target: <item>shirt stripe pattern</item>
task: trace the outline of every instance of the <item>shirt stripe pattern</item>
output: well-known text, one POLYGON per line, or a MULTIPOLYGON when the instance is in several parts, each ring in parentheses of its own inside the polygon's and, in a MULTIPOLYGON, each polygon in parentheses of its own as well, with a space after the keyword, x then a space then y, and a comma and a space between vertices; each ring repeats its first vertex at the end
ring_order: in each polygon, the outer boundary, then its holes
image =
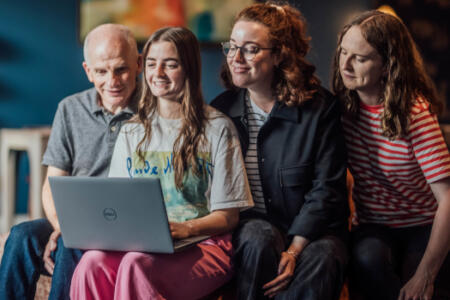
POLYGON ((392 141, 382 135, 380 117, 383 110, 382 105, 369 106, 361 103, 359 116, 357 120, 343 118, 344 131, 348 152, 350 170, 355 180, 353 195, 356 208, 358 221, 362 223, 375 223, 393 227, 406 227, 432 223, 437 207, 436 201, 429 184, 450 176, 450 156, 439 126, 436 116, 431 114, 429 110, 429 105, 424 99, 418 99, 412 108, 407 135, 403 137, 392 141))
POLYGON ((247 92, 245 99, 247 114, 246 114, 248 123, 249 143, 245 158, 245 165, 251 191, 255 205, 252 209, 261 213, 266 214, 266 210, 260 176, 258 164, 257 147, 257 137, 260 129, 263 125, 268 116, 268 114, 254 104, 250 99, 247 92))

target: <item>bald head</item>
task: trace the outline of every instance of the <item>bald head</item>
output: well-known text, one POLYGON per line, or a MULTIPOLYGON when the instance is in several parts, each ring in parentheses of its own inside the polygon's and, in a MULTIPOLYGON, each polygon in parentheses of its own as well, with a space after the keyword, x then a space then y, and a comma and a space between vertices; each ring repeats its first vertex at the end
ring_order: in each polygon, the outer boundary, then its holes
POLYGON ((83 51, 84 57, 85 62, 89 65, 91 61, 92 57, 92 53, 97 49, 101 50, 102 47, 109 47, 113 46, 123 48, 125 47, 132 55, 136 54, 137 57, 138 53, 136 41, 132 33, 129 28, 123 25, 117 24, 102 24, 90 31, 86 37, 84 43, 84 47, 83 51))
POLYGON ((85 40, 84 49, 85 60, 83 65, 89 81, 93 83, 97 91, 101 105, 112 113, 116 113, 127 106, 135 90, 136 86, 137 78, 142 68, 142 60, 137 50, 136 42, 132 34, 128 28, 122 25, 110 24, 106 24, 97 27, 89 33, 85 40))

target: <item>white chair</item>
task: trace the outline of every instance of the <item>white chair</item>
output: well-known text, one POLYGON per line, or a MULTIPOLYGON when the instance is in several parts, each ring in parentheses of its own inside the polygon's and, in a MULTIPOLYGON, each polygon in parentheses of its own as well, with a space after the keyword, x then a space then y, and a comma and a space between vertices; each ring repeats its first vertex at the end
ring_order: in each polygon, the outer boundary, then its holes
POLYGON ((44 217, 41 201, 41 190, 43 181, 45 177, 44 173, 46 168, 41 165, 41 160, 47 144, 51 129, 48 126, 41 128, 5 129, 0 130, 0 174, 1 178, 0 195, 0 234, 9 231, 10 227, 14 224, 25 219, 35 219, 44 217), (29 157, 30 169, 30 185, 29 206, 28 216, 23 217, 14 215, 15 205, 16 158, 16 151, 26 151, 29 157))

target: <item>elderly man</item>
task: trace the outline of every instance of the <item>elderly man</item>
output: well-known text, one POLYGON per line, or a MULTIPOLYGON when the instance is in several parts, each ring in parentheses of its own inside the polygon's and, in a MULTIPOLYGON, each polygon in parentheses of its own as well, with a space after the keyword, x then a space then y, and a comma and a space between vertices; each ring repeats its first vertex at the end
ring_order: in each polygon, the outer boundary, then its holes
POLYGON ((59 104, 55 117, 50 138, 42 163, 48 166, 47 177, 44 183, 42 193, 44 210, 48 218, 22 223, 13 227, 5 246, 4 254, 0 267, 0 299, 33 299, 39 274, 53 274, 52 285, 49 299, 69 299, 70 280, 74 269, 83 251, 65 248, 60 237, 60 229, 48 181, 48 176, 106 176, 115 142, 121 126, 125 122, 134 114, 137 102, 138 92, 137 78, 142 68, 142 60, 138 52, 135 39, 125 25, 105 24, 94 29, 87 36, 84 45, 84 58, 83 67, 89 80, 95 87, 68 97, 59 104))

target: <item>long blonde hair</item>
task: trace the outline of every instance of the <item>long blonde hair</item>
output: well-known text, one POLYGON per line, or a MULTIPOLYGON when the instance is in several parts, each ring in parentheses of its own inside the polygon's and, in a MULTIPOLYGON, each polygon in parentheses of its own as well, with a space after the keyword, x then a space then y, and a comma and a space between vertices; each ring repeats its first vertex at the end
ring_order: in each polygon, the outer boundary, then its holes
MULTIPOLYGON (((142 53, 144 62, 153 43, 164 41, 172 43, 176 48, 185 77, 184 88, 180 96, 181 100, 182 126, 173 146, 173 165, 175 176, 175 185, 178 190, 182 189, 186 170, 190 169, 196 177, 201 175, 198 167, 197 154, 202 144, 205 140, 205 127, 206 117, 204 109, 204 102, 201 90, 201 64, 199 46, 197 39, 192 32, 185 28, 179 27, 167 27, 158 30, 149 38, 144 47, 142 53)), ((137 154, 140 159, 144 161, 144 156, 143 149, 146 149, 150 143, 152 132, 152 128, 151 124, 157 108, 157 97, 153 95, 146 81, 146 72, 144 67, 143 86, 142 94, 139 101, 137 114, 134 120, 140 122, 144 126, 145 132, 144 136, 137 146, 137 154)))

